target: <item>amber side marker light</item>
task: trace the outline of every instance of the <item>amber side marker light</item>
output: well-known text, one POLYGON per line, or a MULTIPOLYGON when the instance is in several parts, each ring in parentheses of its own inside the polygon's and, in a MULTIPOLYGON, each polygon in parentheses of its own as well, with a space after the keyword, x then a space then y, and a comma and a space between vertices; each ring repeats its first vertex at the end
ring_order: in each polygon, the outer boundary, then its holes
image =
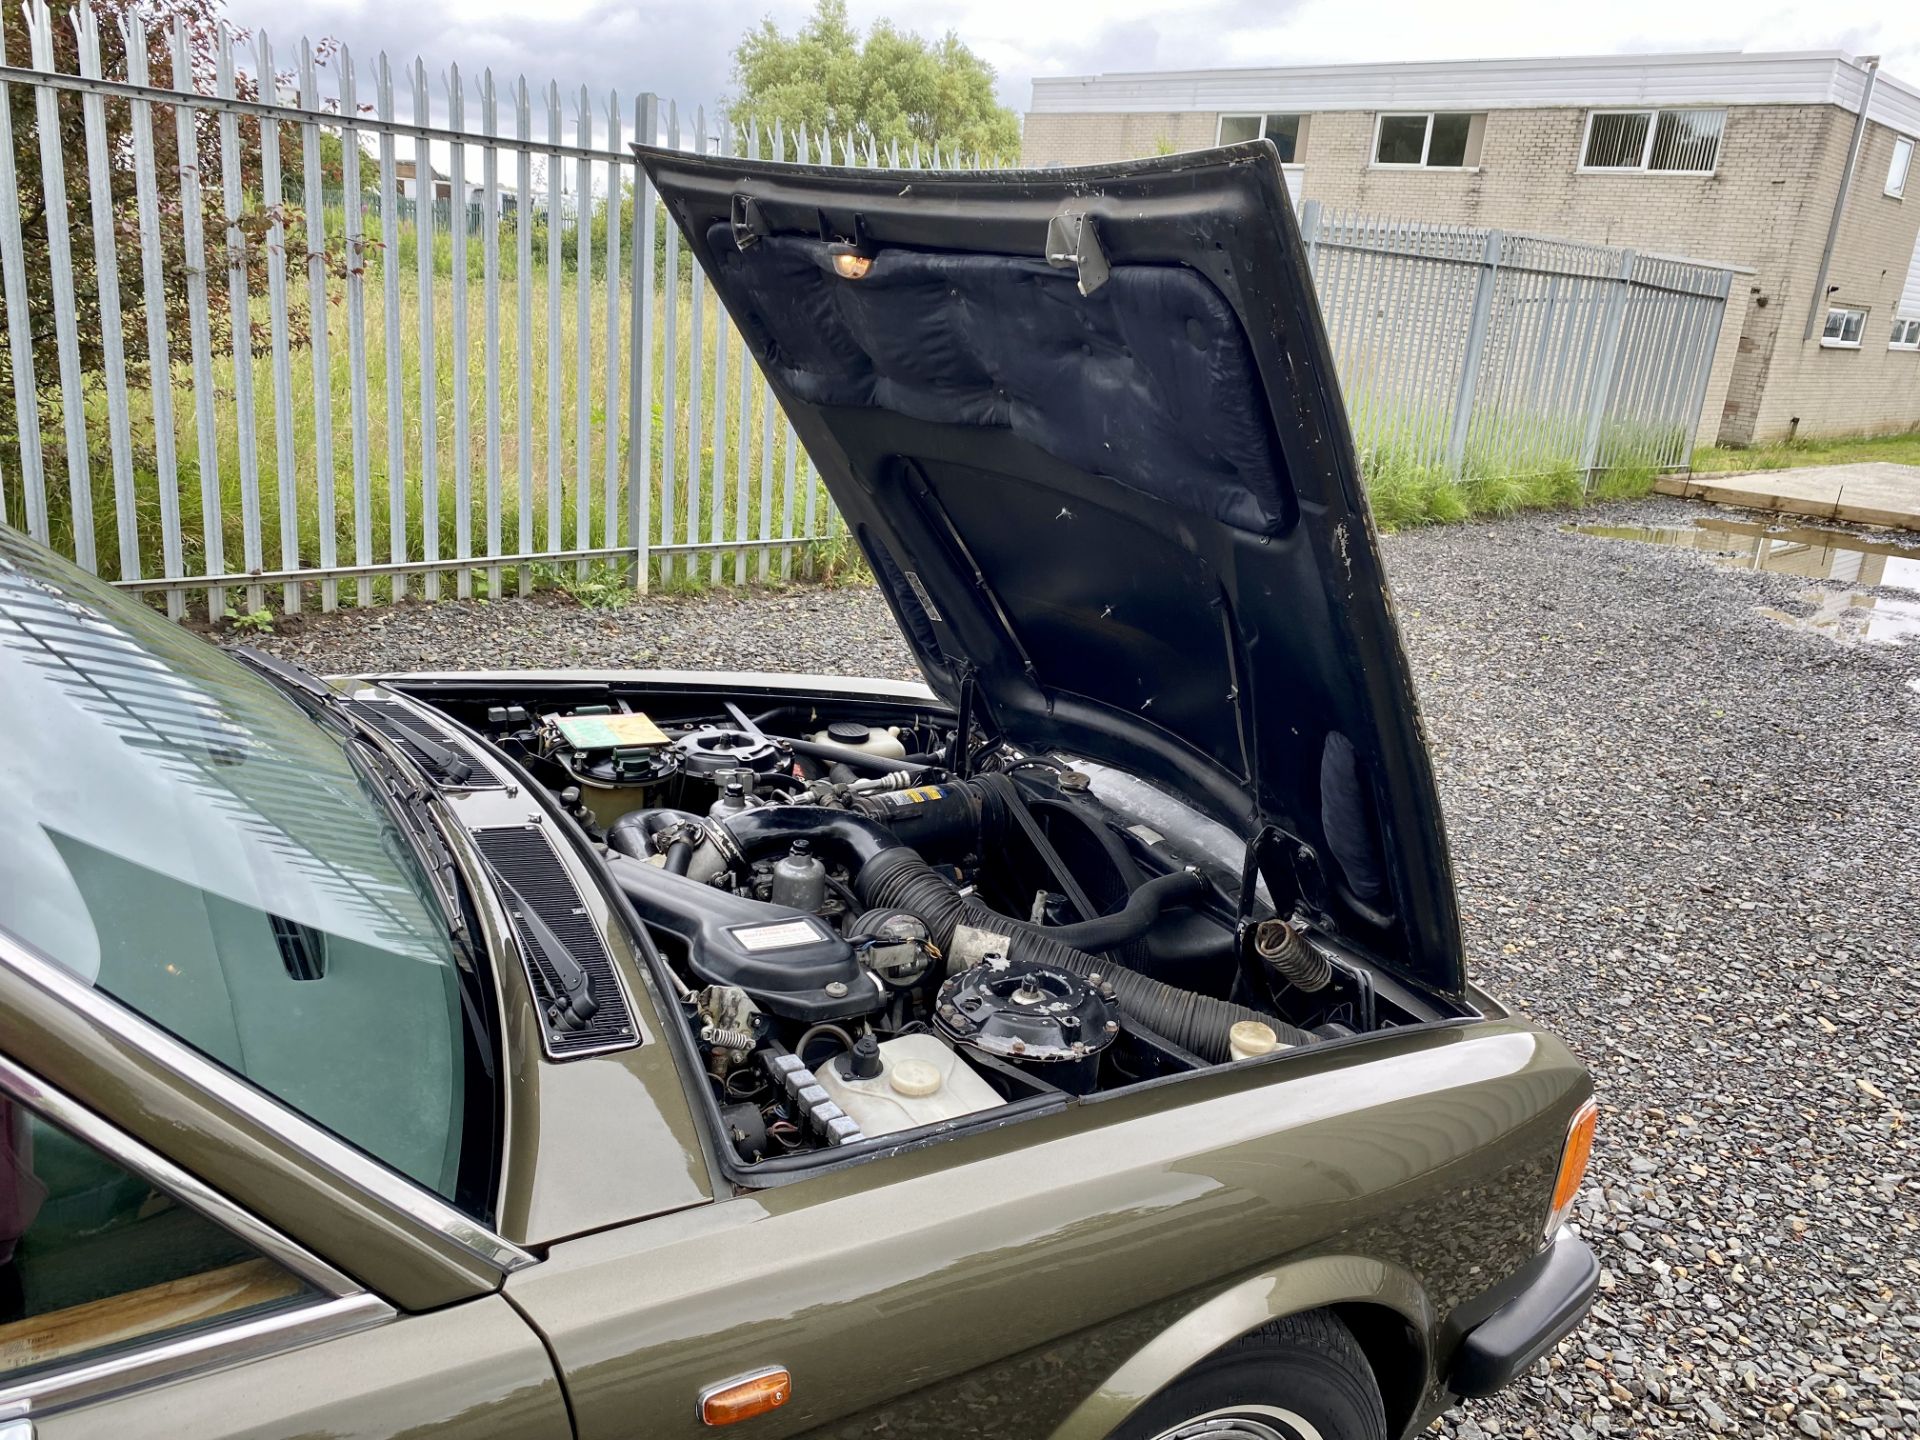
POLYGON ((721 1426, 752 1418, 780 1407, 792 1397, 791 1375, 785 1368, 770 1368, 711 1386, 700 1394, 699 1417, 708 1426, 721 1426))
POLYGON ((1590 1097, 1576 1112, 1570 1123, 1561 1156, 1550 1210, 1545 1229, 1550 1238, 1568 1217, 1584 1180, 1590 1159, 1598 1117, 1597 1103, 1590 1097))
POLYGON ((835 271, 842 279, 857 280, 864 278, 868 273, 873 263, 871 257, 854 252, 842 250, 833 254, 832 258, 835 271))

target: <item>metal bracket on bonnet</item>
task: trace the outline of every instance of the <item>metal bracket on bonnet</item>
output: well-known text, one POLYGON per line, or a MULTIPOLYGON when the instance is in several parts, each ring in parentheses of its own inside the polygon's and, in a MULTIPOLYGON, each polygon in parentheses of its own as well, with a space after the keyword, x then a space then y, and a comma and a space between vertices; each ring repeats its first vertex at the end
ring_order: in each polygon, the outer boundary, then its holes
POLYGON ((1049 219, 1045 246, 1047 263, 1058 268, 1073 268, 1077 271, 1079 292, 1084 296, 1090 295, 1108 280, 1110 271, 1109 263, 1098 241, 1092 216, 1080 211, 1062 211, 1049 219))

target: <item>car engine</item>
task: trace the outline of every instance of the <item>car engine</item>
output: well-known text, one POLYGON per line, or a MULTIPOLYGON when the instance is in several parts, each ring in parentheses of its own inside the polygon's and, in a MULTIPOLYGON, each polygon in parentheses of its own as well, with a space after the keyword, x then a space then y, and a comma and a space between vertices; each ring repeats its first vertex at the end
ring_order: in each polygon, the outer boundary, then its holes
POLYGON ((644 714, 611 692, 595 704, 546 698, 474 709, 466 717, 546 785, 586 831, 662 955, 738 1161, 749 1165, 952 1125, 1040 1101, 1080 1096, 1379 1029, 1403 1020, 1375 997, 1367 972, 1314 932, 1310 914, 1282 915, 1244 890, 1238 859, 1179 844, 1101 795, 1107 784, 1065 757, 1026 754, 933 714, 822 716, 810 705, 688 714, 650 701, 644 714))

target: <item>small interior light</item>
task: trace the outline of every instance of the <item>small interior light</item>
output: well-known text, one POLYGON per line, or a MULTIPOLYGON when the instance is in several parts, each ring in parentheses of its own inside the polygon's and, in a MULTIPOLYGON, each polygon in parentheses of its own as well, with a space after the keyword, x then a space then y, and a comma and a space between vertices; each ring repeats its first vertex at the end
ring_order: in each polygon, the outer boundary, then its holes
POLYGON ((840 277, 851 280, 863 279, 868 273, 873 263, 871 257, 848 251, 840 251, 833 256, 834 269, 840 277))
POLYGON ((1597 1125, 1598 1111, 1596 1102, 1590 1097, 1578 1109, 1570 1122, 1560 1161, 1545 1233, 1551 1236, 1568 1217, 1584 1180, 1590 1159, 1597 1125))
POLYGON ((770 1368, 711 1387, 700 1395, 700 1418, 708 1426, 728 1425, 766 1413, 787 1403, 792 1393, 791 1375, 785 1368, 770 1368))

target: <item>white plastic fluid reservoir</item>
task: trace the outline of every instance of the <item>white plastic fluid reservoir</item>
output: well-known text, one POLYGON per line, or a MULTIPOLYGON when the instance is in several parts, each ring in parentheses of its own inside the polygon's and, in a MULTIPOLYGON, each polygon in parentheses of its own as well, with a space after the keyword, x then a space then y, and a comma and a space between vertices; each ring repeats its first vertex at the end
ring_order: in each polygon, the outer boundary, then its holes
POLYGON ((850 1079, 841 1073, 847 1056, 838 1054, 815 1071, 815 1079, 868 1136, 885 1135, 1001 1106, 1003 1098, 946 1043, 932 1034, 910 1034, 880 1043, 881 1073, 869 1079, 850 1079))
POLYGON ((896 759, 905 758, 906 752, 904 744, 900 741, 897 727, 888 728, 870 727, 860 722, 848 721, 836 721, 808 737, 812 742, 834 744, 844 748, 863 751, 876 756, 896 759))

